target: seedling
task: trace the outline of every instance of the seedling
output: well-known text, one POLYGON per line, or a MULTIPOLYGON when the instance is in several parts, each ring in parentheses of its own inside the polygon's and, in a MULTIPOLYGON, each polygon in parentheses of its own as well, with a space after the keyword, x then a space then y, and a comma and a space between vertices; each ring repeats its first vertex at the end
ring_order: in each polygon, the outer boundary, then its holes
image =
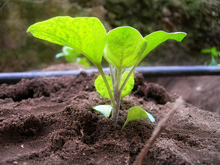
MULTIPOLYGON (((117 123, 121 99, 122 99, 130 93, 134 85, 134 77, 133 72, 144 57, 152 50, 160 44, 169 39, 175 40, 179 42, 187 35, 183 32, 167 33, 163 31, 158 31, 150 34, 144 37, 134 28, 127 26, 118 27, 112 30, 107 33, 103 25, 98 18, 90 17, 82 17, 74 18, 67 16, 60 17, 55 17, 45 21, 36 23, 28 28, 27 32, 31 32, 36 37, 57 44, 70 47, 78 51, 84 55, 96 66, 100 73, 100 76, 95 81, 95 86, 97 90, 102 96, 111 100, 111 105, 105 105, 100 107, 94 107, 95 110, 102 113, 110 110, 113 122, 117 123), (105 75, 101 66, 102 56, 103 56, 109 64, 110 70, 110 76, 105 75), (129 72, 124 70, 130 68, 129 72)), ((131 107, 128 112, 128 117, 124 126, 130 121, 141 118, 149 118, 153 123, 154 119, 148 112, 139 107, 131 107)), ((110 114, 110 113, 106 113, 107 118, 110 114)))
POLYGON ((218 64, 215 59, 215 57, 220 57, 220 51, 217 51, 216 47, 215 46, 209 49, 203 49, 202 48, 201 53, 207 54, 211 54, 211 61, 209 65, 211 66, 215 66, 218 65, 218 64))
POLYGON ((84 66, 89 68, 90 67, 90 63, 88 61, 86 57, 80 57, 81 54, 82 53, 77 50, 70 47, 65 46, 62 48, 62 52, 55 55, 56 58, 65 57, 66 62, 70 63, 75 62, 80 64, 84 66))

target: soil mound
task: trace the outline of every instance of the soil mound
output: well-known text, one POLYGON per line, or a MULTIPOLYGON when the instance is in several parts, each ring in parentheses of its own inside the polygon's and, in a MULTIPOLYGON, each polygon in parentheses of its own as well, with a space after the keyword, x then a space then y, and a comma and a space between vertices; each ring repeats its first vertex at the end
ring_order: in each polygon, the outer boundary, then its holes
MULTIPOLYGON (((97 76, 96 73, 88 75, 84 72, 78 75, 55 78, 38 78, 30 80, 23 80, 14 85, 2 84, 0 88, 0 164, 52 164, 92 164, 96 165, 101 164, 132 164, 145 143, 150 137, 153 130, 157 123, 172 108, 175 97, 167 93, 164 88, 156 84, 144 84, 144 81, 136 76, 136 82, 133 94, 124 98, 122 101, 118 124, 114 124, 109 118, 105 118, 103 115, 92 112, 92 107, 101 104, 110 104, 110 101, 101 97, 94 89, 94 80, 97 76), (124 129, 121 128, 126 119, 127 110, 132 106, 139 106, 145 109, 155 117, 156 122, 152 123, 146 119, 129 122, 124 129)), ((204 111, 185 102, 175 113, 170 120, 167 128, 162 134, 145 158, 143 164, 220 164, 220 115, 216 113, 204 111)))
POLYGON ((171 77, 157 78, 152 81, 165 87, 166 91, 167 91, 172 94, 177 94, 183 97, 184 100, 189 103, 197 107, 208 111, 220 113, 220 88, 219 86, 220 76, 194 76, 190 77, 171 77))

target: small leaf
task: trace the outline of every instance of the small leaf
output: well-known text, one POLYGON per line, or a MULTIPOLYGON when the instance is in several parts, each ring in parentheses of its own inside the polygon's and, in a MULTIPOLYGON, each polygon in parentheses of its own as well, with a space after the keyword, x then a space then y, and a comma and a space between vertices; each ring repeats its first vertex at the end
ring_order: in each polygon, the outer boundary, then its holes
POLYGON ((88 62, 87 58, 83 57, 82 58, 78 58, 77 57, 76 62, 84 66, 89 68, 90 67, 90 63, 88 62))
MULTIPOLYGON (((100 75, 96 78, 95 83, 95 85, 94 83, 96 89, 99 93, 101 95, 105 98, 111 99, 110 98, 110 96, 109 96, 107 88, 101 75, 100 75)), ((111 77, 107 76, 106 77, 106 78, 110 87, 112 93, 113 93, 112 84, 111 77)))
POLYGON ((97 65, 101 64, 102 57, 106 42, 106 31, 103 25, 99 19, 91 17, 80 17, 74 18, 67 16, 58 16, 45 21, 39 22, 32 25, 28 28, 27 32, 30 32, 36 37, 53 43, 73 48, 79 51, 84 55, 92 62, 97 65))
MULTIPOLYGON (((110 99, 110 96, 109 95, 103 79, 102 76, 98 76, 96 80, 95 81, 95 86, 96 90, 100 93, 99 94, 106 98, 110 99)), ((121 94, 121 98, 122 100, 125 96, 129 95, 132 90, 134 86, 134 75, 132 72, 132 74, 129 78, 121 94)), ((110 87, 110 88, 112 92, 113 95, 113 91, 111 77, 107 76, 106 76, 106 78, 110 87)), ((129 72, 130 71, 125 71, 122 75, 121 84, 121 86, 127 76, 129 72)))
POLYGON ((63 53, 59 53, 55 55, 55 59, 56 58, 64 57, 66 55, 63 53))
POLYGON ((76 58, 71 55, 65 55, 65 61, 69 63, 75 62, 76 60, 76 58))
POLYGON ((127 26, 123 27, 116 28, 107 33, 107 40, 105 50, 104 58, 112 65, 118 68, 128 68, 133 66, 139 59, 141 55, 146 48, 147 47, 147 43, 145 40, 137 30, 131 27, 127 26))
POLYGON ((127 119, 124 124, 122 128, 125 127, 126 124, 130 121, 143 118, 148 118, 152 121, 150 122, 155 122, 155 120, 152 115, 147 112, 143 109, 139 107, 135 106, 133 107, 128 110, 127 119))
POLYGON ((218 57, 218 53, 215 46, 211 48, 211 54, 215 56, 216 57, 218 57))
POLYGON ((77 57, 81 54, 80 52, 75 49, 74 49, 70 47, 64 46, 62 50, 65 55, 65 58, 66 62, 71 63, 72 62, 76 62, 77 57))
POLYGON ((206 53, 211 53, 211 49, 203 49, 202 48, 201 53, 208 54, 206 53))
POLYGON ((65 57, 66 62, 70 62, 68 63, 72 62, 75 62, 78 55, 79 56, 81 54, 80 52, 70 47, 64 46, 62 49, 62 53, 59 53, 55 55, 56 58, 65 57))
POLYGON ((110 116, 112 109, 113 108, 109 105, 100 105, 93 107, 94 111, 100 113, 102 113, 106 118, 110 116))
POLYGON ((62 50, 63 52, 66 56, 72 56, 74 58, 78 57, 81 53, 75 49, 74 49, 70 47, 64 46, 62 50))
POLYGON ((141 58, 142 59, 151 51, 159 45, 169 39, 171 39, 175 40, 179 42, 181 42, 183 38, 187 35, 186 33, 182 32, 167 33, 163 31, 156 31, 158 32, 154 32, 150 34, 143 38, 147 41, 147 44, 148 42, 147 48, 142 55, 141 58))
MULTIPOLYGON (((121 99, 122 99, 126 96, 130 94, 130 93, 134 87, 134 74, 132 74, 129 78, 121 94, 121 99)), ((129 73, 129 71, 125 71, 122 76, 121 82, 121 86, 129 73)))

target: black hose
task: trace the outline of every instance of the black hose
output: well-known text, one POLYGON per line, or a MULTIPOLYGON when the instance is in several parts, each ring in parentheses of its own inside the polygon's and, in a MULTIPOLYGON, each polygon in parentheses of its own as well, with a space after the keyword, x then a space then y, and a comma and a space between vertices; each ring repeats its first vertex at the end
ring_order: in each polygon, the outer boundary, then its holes
POLYGON ((136 71, 137 71, 142 74, 143 74, 144 77, 161 77, 178 76, 198 76, 215 75, 220 75, 220 67, 218 66, 160 66, 156 67, 137 67, 136 71))
MULTIPOLYGON (((156 67, 138 67, 137 66, 136 71, 140 73, 145 77, 159 77, 178 76, 195 76, 216 75, 220 75, 220 67, 218 66, 158 66, 160 67, 154 66, 156 67)), ((40 77, 57 77, 64 76, 80 74, 81 70, 70 70, 68 71, 52 71, 46 72, 38 71, 20 72, 4 73, 0 73, 0 84, 5 83, 11 84, 12 83, 16 83, 22 79, 30 79, 40 77)), ((95 69, 86 69, 85 72, 89 74, 93 72, 97 72, 99 70, 95 69)), ((109 68, 103 68, 104 72, 109 72, 109 68)))

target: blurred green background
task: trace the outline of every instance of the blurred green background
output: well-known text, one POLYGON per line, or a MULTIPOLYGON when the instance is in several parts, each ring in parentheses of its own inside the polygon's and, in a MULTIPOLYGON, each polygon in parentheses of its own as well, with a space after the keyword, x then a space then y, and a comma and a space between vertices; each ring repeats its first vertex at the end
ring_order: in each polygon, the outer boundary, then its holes
POLYGON ((34 23, 48 19, 52 17, 69 15, 73 17, 84 16, 91 16, 98 17, 103 23, 108 31, 115 27, 128 25, 133 27, 140 31, 143 36, 145 36, 153 31, 162 30, 169 32, 182 31, 188 33, 187 37, 180 43, 169 41, 163 44, 147 56, 141 64, 145 66, 170 65, 203 65, 205 61, 209 60, 210 56, 206 54, 201 54, 200 50, 206 48, 210 48, 214 45, 220 51, 220 0, 0 0, 0 72, 7 72, 24 71, 44 68, 50 65, 65 62, 61 59, 55 59, 55 55, 61 51, 62 46, 57 45, 35 38, 30 34, 26 33, 27 28, 34 23))

